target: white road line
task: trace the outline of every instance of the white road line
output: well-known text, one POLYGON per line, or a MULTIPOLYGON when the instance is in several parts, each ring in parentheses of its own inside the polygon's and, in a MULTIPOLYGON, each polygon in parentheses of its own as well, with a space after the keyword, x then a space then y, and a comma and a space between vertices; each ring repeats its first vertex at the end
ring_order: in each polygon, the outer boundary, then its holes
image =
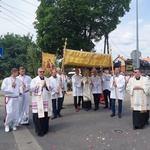
POLYGON ((37 142, 27 128, 28 127, 23 126, 19 127, 21 128, 20 130, 18 129, 17 131, 13 131, 14 136, 18 147, 19 149, 20 150, 43 150, 42 148, 37 142))

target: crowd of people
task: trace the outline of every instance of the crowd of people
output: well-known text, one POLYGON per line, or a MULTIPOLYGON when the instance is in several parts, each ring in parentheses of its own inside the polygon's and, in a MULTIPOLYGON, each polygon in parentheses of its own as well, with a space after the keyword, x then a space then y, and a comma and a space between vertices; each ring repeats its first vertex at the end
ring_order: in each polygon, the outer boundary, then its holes
MULTIPOLYGON (((11 68, 11 76, 4 79, 2 83, 1 89, 5 96, 5 108, 6 112, 4 120, 5 132, 9 132, 11 129, 16 131, 19 125, 29 125, 29 117, 30 95, 32 100, 32 106, 33 120, 35 128, 35 131, 38 136, 42 136, 48 132, 49 128, 49 119, 55 119, 58 117, 62 117, 61 110, 63 109, 63 105, 65 94, 67 91, 67 78, 66 74, 62 72, 60 68, 54 69, 50 78, 45 77, 45 71, 42 67, 37 70, 37 76, 31 80, 30 76, 26 75, 26 68, 20 66, 19 70, 15 68, 11 68)), ((134 74, 131 78, 126 76, 122 75, 119 68, 115 67, 112 75, 106 67, 99 76, 98 71, 95 67, 92 70, 84 69, 82 76, 78 68, 75 69, 75 73, 72 77, 72 90, 74 102, 75 111, 79 112, 81 103, 82 101, 82 108, 87 111, 92 108, 92 99, 94 102, 94 111, 97 111, 99 108, 100 97, 104 94, 105 104, 104 109, 111 109, 111 113, 110 117, 114 117, 117 114, 119 118, 122 118, 122 102, 124 99, 125 93, 125 89, 129 93, 131 102, 131 108, 133 112, 132 118, 133 122, 133 130, 141 129, 148 123, 150 106, 150 82, 149 77, 143 76, 140 69, 135 69, 134 74), (116 111, 116 106, 116 102, 118 106, 118 111, 116 111)))

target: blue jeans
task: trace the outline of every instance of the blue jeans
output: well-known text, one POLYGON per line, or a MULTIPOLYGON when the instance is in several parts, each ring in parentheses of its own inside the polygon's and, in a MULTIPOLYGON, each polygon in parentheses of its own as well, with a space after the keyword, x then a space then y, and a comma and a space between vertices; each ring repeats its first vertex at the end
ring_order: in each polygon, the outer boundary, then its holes
POLYGON ((59 97, 57 102, 56 103, 56 99, 52 99, 53 115, 55 116, 56 118, 58 114, 59 116, 60 114, 60 112, 62 108, 63 98, 62 96, 60 99, 59 97))
MULTIPOLYGON (((122 100, 119 100, 118 98, 118 115, 121 115, 122 113, 122 100)), ((112 114, 115 114, 115 105, 116 99, 111 99, 111 104, 112 114)))

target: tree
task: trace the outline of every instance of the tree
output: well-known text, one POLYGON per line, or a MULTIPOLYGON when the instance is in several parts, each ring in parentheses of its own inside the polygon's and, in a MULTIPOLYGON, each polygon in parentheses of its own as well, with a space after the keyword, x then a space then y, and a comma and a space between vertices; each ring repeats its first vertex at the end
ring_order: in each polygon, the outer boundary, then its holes
POLYGON ((9 33, 5 35, 0 37, 0 47, 3 47, 4 51, 4 59, 0 60, 0 79, 2 79, 6 77, 6 76, 10 76, 10 72, 11 68, 20 68, 18 67, 23 66, 27 67, 27 50, 28 46, 32 44, 32 37, 30 35, 24 36, 26 35, 22 36, 14 34, 9 34, 9 33))
POLYGON ((63 46, 64 42, 64 38, 68 38, 68 43, 67 47, 72 49, 76 49, 78 50, 82 49, 85 51, 91 51, 94 47, 93 40, 97 42, 101 40, 102 36, 108 37, 109 33, 115 29, 120 22, 120 17, 124 17, 125 13, 129 11, 129 5, 132 0, 75 0, 38 0, 41 2, 37 10, 37 20, 34 24, 38 34, 37 39, 38 44, 42 51, 53 53, 62 53, 63 46))
POLYGON ((41 65, 41 59, 42 55, 41 57, 41 52, 40 52, 35 44, 32 44, 31 46, 30 44, 27 50, 27 67, 30 75, 34 77, 35 76, 37 75, 37 71, 38 69, 41 65))

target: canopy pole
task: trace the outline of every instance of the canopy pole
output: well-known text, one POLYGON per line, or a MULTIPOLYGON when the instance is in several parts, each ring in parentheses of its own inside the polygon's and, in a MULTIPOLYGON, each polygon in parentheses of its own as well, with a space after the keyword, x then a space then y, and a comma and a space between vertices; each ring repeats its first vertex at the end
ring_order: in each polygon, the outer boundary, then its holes
MULTIPOLYGON (((112 50, 110 50, 111 58, 111 62, 112 72, 113 78, 113 82, 117 82, 115 80, 114 68, 112 54, 112 50)), ((118 101, 117 88, 115 86, 115 93, 116 99, 116 103, 118 106, 118 101)))
POLYGON ((63 73, 64 73, 64 68, 65 56, 67 43, 67 37, 65 40, 63 51, 63 59, 61 68, 63 73))

